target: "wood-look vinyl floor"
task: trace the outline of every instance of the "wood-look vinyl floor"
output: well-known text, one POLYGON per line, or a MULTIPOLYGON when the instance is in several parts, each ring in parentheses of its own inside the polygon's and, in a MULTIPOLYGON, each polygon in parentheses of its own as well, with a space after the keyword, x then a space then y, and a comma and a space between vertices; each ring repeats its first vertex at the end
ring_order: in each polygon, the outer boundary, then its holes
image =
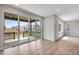
POLYGON ((55 42, 53 42, 46 40, 39 40, 24 44, 14 47, 8 48, 3 51, 0 52, 1 55, 78 55, 79 53, 79 37, 65 37, 55 42))

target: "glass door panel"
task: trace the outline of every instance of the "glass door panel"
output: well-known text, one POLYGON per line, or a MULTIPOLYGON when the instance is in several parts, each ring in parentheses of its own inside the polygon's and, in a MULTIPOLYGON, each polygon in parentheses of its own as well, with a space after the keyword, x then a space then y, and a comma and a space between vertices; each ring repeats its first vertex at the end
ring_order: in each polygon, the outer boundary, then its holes
POLYGON ((29 40, 31 41, 36 40, 35 35, 36 37, 36 33, 35 24, 36 24, 34 19, 32 20, 31 18, 30 23, 30 33, 29 40))
POLYGON ((18 45, 18 29, 19 31, 18 24, 18 16, 13 14, 7 13, 5 13, 4 16, 5 21, 4 30, 5 30, 4 33, 5 45, 5 47, 9 47, 13 46, 18 45))
POLYGON ((41 38, 41 27, 40 20, 36 20, 36 38, 41 38))
POLYGON ((28 25, 29 27, 28 19, 29 18, 21 16, 19 17, 20 21, 19 19, 20 23, 20 36, 19 40, 21 40, 19 42, 21 43, 19 44, 24 43, 28 42, 28 38, 29 32, 28 32, 29 30, 28 25))

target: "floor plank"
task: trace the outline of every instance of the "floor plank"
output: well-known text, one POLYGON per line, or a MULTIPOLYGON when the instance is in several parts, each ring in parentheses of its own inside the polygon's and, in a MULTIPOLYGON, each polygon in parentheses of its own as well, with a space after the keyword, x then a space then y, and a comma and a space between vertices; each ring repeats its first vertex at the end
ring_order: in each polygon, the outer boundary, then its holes
POLYGON ((14 47, 8 48, 3 51, 0 52, 0 55, 78 55, 79 53, 79 37, 65 37, 55 42, 53 42, 46 40, 39 40, 24 44, 14 47))

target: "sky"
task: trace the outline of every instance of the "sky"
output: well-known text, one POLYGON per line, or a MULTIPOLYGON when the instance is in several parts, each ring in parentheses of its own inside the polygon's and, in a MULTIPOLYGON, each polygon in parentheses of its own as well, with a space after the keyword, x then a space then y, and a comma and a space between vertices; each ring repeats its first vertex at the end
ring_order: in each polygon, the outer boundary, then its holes
MULTIPOLYGON (((14 20, 11 20, 5 19, 5 26, 8 28, 15 27, 13 26, 18 26, 18 22, 14 20)), ((25 22, 23 22, 21 20, 20 25, 20 26, 27 25, 29 24, 25 22)), ((40 24, 40 22, 37 22, 37 24, 40 24)), ((31 24, 34 25, 34 23, 31 24)))
MULTIPOLYGON (((9 20, 5 19, 5 26, 9 28, 16 26, 18 26, 18 22, 13 20, 9 20)), ((28 23, 24 22, 20 22, 21 27, 23 25, 28 25, 28 23)))

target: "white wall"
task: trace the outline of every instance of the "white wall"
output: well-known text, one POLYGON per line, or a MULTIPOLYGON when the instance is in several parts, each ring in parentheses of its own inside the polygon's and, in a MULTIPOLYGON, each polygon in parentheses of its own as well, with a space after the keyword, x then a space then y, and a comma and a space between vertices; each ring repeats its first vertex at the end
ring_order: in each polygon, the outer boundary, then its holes
POLYGON ((63 19, 61 19, 55 15, 55 24, 54 29, 55 33, 54 37, 55 35, 55 40, 56 40, 62 37, 63 35, 64 37, 64 21, 61 20, 63 19), (59 24, 61 24, 61 31, 59 33, 59 24))
POLYGON ((43 32, 44 30, 43 34, 43 38, 49 40, 54 41, 54 16, 48 16, 50 17, 45 17, 43 21, 43 32))
POLYGON ((62 37, 63 35, 64 37, 64 21, 63 21, 58 17, 56 15, 52 15, 54 16, 45 17, 43 21, 44 24, 43 25, 44 28, 42 29, 44 29, 43 38, 49 40, 54 41, 62 37), (61 32, 59 32, 59 24, 61 24, 61 32))
POLYGON ((70 36, 79 36, 79 20, 74 20, 76 21, 69 21, 65 22, 65 35, 70 36), (67 31, 67 24, 70 28, 71 29, 67 31))
POLYGON ((4 22, 4 14, 2 10, 0 10, 0 50, 4 49, 4 24, 3 26, 4 22))

